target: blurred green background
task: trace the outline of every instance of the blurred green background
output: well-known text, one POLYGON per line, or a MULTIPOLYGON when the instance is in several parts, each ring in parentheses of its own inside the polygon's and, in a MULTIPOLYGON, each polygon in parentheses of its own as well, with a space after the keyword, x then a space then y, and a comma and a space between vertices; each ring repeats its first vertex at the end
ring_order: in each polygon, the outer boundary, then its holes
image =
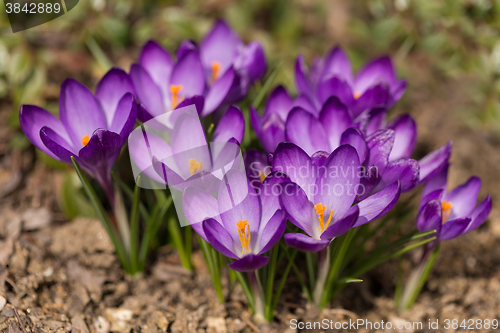
POLYGON ((454 114, 471 127, 479 127, 491 133, 500 132, 500 106, 498 96, 500 92, 500 1, 484 0, 384 0, 362 1, 336 0, 263 0, 241 1, 217 0, 157 1, 81 0, 77 7, 60 18, 29 30, 13 34, 10 28, 3 2, 0 6, 0 106, 2 117, 14 134, 9 136, 8 149, 23 149, 30 144, 19 130, 18 111, 22 103, 37 104, 57 113, 57 101, 60 85, 66 77, 73 77, 92 87, 113 64, 127 69, 136 59, 142 44, 149 39, 156 39, 173 53, 183 39, 188 38, 198 41, 210 28, 216 18, 223 17, 247 41, 258 39, 263 43, 271 69, 281 60, 285 63, 276 80, 294 91, 293 72, 295 57, 302 52, 309 62, 339 43, 346 49, 356 69, 371 57, 389 53, 396 63, 398 75, 407 79, 409 84, 408 92, 398 106, 399 109, 411 108, 411 96, 421 84, 435 88, 444 100, 460 95, 460 103, 454 103, 454 114), (446 91, 449 82, 453 82, 453 94, 446 91))

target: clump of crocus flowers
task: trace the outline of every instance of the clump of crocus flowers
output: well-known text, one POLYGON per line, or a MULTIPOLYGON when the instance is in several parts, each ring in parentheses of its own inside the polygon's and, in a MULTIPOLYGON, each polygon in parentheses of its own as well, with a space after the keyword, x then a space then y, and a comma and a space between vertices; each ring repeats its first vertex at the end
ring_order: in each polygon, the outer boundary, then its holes
MULTIPOLYGON (((492 206, 490 196, 476 204, 481 182, 476 176, 450 191, 447 187, 451 142, 417 160, 412 158, 417 139, 417 125, 410 114, 389 118, 388 112, 404 94, 407 82, 398 78, 389 56, 372 60, 354 75, 348 58, 340 47, 336 47, 308 67, 303 56, 296 58, 295 82, 299 96, 292 97, 282 85, 269 93, 262 112, 260 102, 248 100, 247 95, 256 80, 273 80, 276 69, 265 79, 267 64, 261 44, 257 40, 247 44, 221 19, 199 43, 187 39, 180 45, 174 57, 154 40, 146 42, 128 73, 118 68, 111 69, 98 84, 94 94, 74 79, 68 79, 62 84, 59 102, 59 119, 39 106, 23 105, 20 112, 21 127, 33 144, 51 157, 74 165, 88 196, 110 236, 125 270, 133 275, 144 270, 148 252, 164 220, 185 267, 191 269, 192 229, 198 236, 198 243, 206 259, 219 299, 224 299, 220 280, 227 263, 230 281, 239 281, 258 320, 271 321, 281 293, 291 272, 295 274, 307 299, 324 308, 348 283, 361 282, 362 274, 382 263, 416 248, 422 249, 422 256, 398 302, 400 309, 410 308, 423 286, 438 252, 440 242, 458 237, 479 227, 487 218, 492 206), (416 231, 406 235, 396 235, 394 226, 411 219, 406 212, 413 202, 400 195, 423 185, 423 194, 416 218, 416 231), (127 141, 134 172, 135 187, 133 191, 112 169, 127 141), (373 250, 365 246, 381 230, 389 230, 373 250), (104 191, 107 204, 95 191, 87 176, 93 178, 104 191), (152 189, 155 201, 141 194, 140 187, 152 189), (245 134, 245 118, 250 120, 253 131, 245 134)), ((264 82, 263 87, 270 87, 272 82, 264 82)))

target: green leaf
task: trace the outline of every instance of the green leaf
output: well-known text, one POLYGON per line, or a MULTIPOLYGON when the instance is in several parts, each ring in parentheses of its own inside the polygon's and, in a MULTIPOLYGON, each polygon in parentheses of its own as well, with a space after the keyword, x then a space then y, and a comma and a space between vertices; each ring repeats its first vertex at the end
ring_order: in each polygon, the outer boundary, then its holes
POLYGON ((186 252, 186 250, 180 227, 179 222, 175 214, 173 214, 167 219, 168 229, 171 237, 175 247, 178 251, 180 255, 182 264, 185 268, 191 270, 192 268, 191 259, 186 252))
POLYGON ((94 36, 89 35, 86 41, 87 46, 89 49, 94 58, 101 68, 105 71, 109 70, 113 65, 112 63, 106 55, 105 53, 97 42, 93 37, 94 36))
POLYGON ((291 264, 295 274, 301 285, 303 291, 308 301, 312 301, 312 296, 310 291, 307 285, 302 277, 300 270, 298 269, 293 260, 295 255, 290 255, 288 251, 289 247, 282 242, 280 242, 280 245, 284 251, 287 258, 290 264, 291 264))
MULTIPOLYGON (((334 240, 335 246, 332 251, 332 264, 322 295, 319 305, 320 307, 324 307, 329 302, 330 302, 333 295, 334 286, 336 283, 342 267, 345 257, 355 233, 355 229, 350 229, 347 233, 340 237, 334 240)), ((357 274, 352 274, 355 276, 357 274)))
MULTIPOLYGON (((223 304, 224 300, 220 278, 220 273, 217 272, 221 269, 220 268, 214 257, 212 253, 211 245, 203 239, 198 235, 198 240, 200 247, 202 251, 210 273, 214 287, 218 296, 219 301, 223 304)), ((242 286, 246 296, 248 291, 245 291, 245 287, 244 287, 242 283, 242 286)), ((238 280, 243 277, 238 275, 236 273, 238 280)), ((246 287, 248 290, 248 285, 246 287)))
MULTIPOLYGON (((392 253, 388 251, 389 253, 375 255, 368 258, 359 264, 352 268, 349 275, 359 276, 388 260, 398 257, 407 252, 411 250, 426 244, 436 239, 436 237, 431 237, 418 242, 413 243, 409 244, 398 250, 392 253)), ((419 234, 415 235, 414 237, 422 238, 434 233, 435 233, 435 230, 423 233, 420 234, 427 234, 423 236, 419 234)))
POLYGON ((271 251, 270 260, 268 266, 267 264, 268 271, 265 294, 265 316, 268 321, 271 321, 273 312, 272 305, 272 301, 274 281, 276 273, 277 266, 278 252, 279 246, 274 246, 271 251))
POLYGON ((138 259, 141 270, 143 270, 149 249, 153 238, 157 233, 160 226, 166 214, 172 203, 172 197, 168 197, 165 201, 157 201, 150 218, 146 219, 147 223, 146 228, 141 243, 141 247, 139 253, 139 259, 138 259))
MULTIPOLYGON (((121 178, 116 175, 116 173, 112 171, 111 174, 114 181, 118 184, 120 188, 125 194, 128 198, 128 199, 132 201, 134 196, 134 191, 133 191, 125 184, 121 178)), ((147 222, 150 218, 148 211, 142 202, 139 202, 139 210, 143 219, 147 222)))
POLYGON ((400 305, 404 311, 411 308, 418 297, 430 273, 439 253, 440 247, 440 243, 438 245, 427 259, 422 262, 413 273, 410 277, 407 289, 403 295, 402 300, 400 305))
POLYGON ((282 66, 282 62, 280 62, 273 70, 268 77, 265 82, 262 88, 259 92, 257 96, 252 104, 255 109, 258 110, 262 105, 267 94, 271 88, 277 76, 280 71, 282 66))
POLYGON ((338 284, 344 284, 355 283, 359 283, 363 282, 363 280, 355 278, 347 277, 343 278, 342 278, 337 281, 338 284))
POLYGON ((403 288, 403 262, 402 257, 399 258, 398 269, 398 274, 396 286, 395 291, 395 297, 394 295, 395 301, 395 307, 398 309, 402 308, 401 307, 402 296, 403 288))
POLYGON ((71 172, 67 172, 64 177, 58 196, 58 202, 60 207, 63 212, 69 219, 73 219, 79 216, 91 218, 97 218, 97 215, 88 199, 82 192, 82 185, 75 173, 71 172))
MULTIPOLYGON (((294 260, 296 255, 298 251, 295 247, 292 251, 293 251, 291 255, 288 259, 288 264, 282 276, 274 297, 274 299, 270 308, 267 315, 266 319, 270 322, 272 321, 273 313, 276 308, 279 299, 285 284, 291 268, 294 266, 294 260)), ((288 253, 285 254, 288 256, 288 253)))

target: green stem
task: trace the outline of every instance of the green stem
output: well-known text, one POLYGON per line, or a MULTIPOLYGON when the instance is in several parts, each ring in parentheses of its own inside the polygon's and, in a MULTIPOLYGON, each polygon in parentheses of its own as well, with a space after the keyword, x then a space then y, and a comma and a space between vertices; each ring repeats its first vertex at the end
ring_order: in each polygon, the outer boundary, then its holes
POLYGON ((127 254, 130 259, 133 255, 131 251, 131 238, 130 227, 122 194, 117 184, 114 184, 114 203, 113 207, 114 215, 116 220, 119 233, 127 254))
POLYGON ((410 309, 413 305, 421 291, 426 281, 437 258, 440 248, 440 243, 435 249, 427 250, 426 248, 422 259, 419 264, 412 273, 409 278, 408 282, 404 291, 402 297, 400 304, 400 311, 410 309))
POLYGON ((248 274, 251 286, 252 286, 254 302, 255 303, 254 312, 254 317, 257 323, 265 323, 266 321, 264 310, 264 298, 263 289, 258 275, 256 271, 249 271, 248 274))
MULTIPOLYGON (((184 236, 184 244, 186 256, 189 258, 191 258, 192 254, 192 227, 189 225, 184 228, 185 233, 184 236)), ((191 261, 190 264, 191 266, 191 261)))
POLYGON ((321 299, 322 295, 325 290, 325 285, 327 277, 329 272, 330 266, 330 247, 328 246, 322 250, 318 252, 318 276, 313 294, 313 299, 317 306, 321 306, 321 299))
POLYGON ((130 244, 130 248, 131 268, 134 274, 137 272, 139 267, 138 263, 139 255, 138 249, 139 245, 139 212, 140 190, 140 186, 138 185, 140 180, 140 176, 138 176, 135 187, 134 192, 130 217, 130 237, 131 235, 130 244))
POLYGON ((315 274, 314 263, 315 261, 313 257, 313 253, 309 252, 306 252, 306 261, 307 269, 309 284, 309 289, 311 293, 313 292, 315 284, 316 279, 315 274))
POLYGON ((237 279, 241 286, 249 304, 250 309, 252 313, 255 308, 254 296, 253 295, 247 282, 244 277, 242 273, 237 271, 233 271, 237 279))

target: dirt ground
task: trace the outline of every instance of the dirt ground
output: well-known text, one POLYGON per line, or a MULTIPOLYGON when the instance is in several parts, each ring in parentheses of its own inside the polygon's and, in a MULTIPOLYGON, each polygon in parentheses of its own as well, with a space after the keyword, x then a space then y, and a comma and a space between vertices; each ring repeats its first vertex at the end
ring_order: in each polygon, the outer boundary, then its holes
MULTIPOLYGON (((460 91, 467 87, 467 82, 439 82, 419 74, 426 59, 412 58, 415 74, 410 78, 408 96, 396 109, 398 113, 409 112, 415 117, 419 130, 419 139, 415 157, 420 157, 450 140, 454 140, 453 164, 450 182, 454 187, 475 173, 484 180, 480 199, 490 192, 494 203, 493 211, 484 226, 467 235, 445 243, 428 282, 413 309, 401 314, 395 312, 393 300, 397 271, 397 261, 389 262, 362 277, 364 282, 345 289, 330 308, 321 311, 308 304, 297 286, 286 288, 272 324, 268 326, 260 326, 254 323, 242 291, 237 286, 225 304, 218 303, 202 254, 196 250, 193 257, 194 272, 187 271, 181 267, 179 257, 171 247, 164 247, 153 257, 148 270, 141 279, 132 279, 124 275, 105 232, 98 221, 80 218, 68 223, 57 207, 55 190, 62 177, 61 171, 54 171, 35 161, 34 148, 22 153, 10 151, 6 143, 15 133, 6 126, 0 127, 0 294, 0 332, 23 332, 14 309, 27 332, 164 332, 294 332, 289 321, 295 318, 304 321, 364 319, 374 322, 401 321, 426 323, 430 320, 462 319, 500 319, 500 216, 495 204, 500 198, 500 183, 497 176, 500 163, 499 141, 487 132, 468 127, 454 111, 467 103, 460 91)), ((417 259, 418 251, 405 257, 405 271, 409 270, 411 261, 417 259)), ((8 113, 1 107, 0 122, 6 124, 8 113)), ((223 280, 224 290, 228 296, 228 282, 223 280)), ((425 328, 407 331, 431 331, 425 328)), ((376 331, 363 329, 358 332, 376 331)))

